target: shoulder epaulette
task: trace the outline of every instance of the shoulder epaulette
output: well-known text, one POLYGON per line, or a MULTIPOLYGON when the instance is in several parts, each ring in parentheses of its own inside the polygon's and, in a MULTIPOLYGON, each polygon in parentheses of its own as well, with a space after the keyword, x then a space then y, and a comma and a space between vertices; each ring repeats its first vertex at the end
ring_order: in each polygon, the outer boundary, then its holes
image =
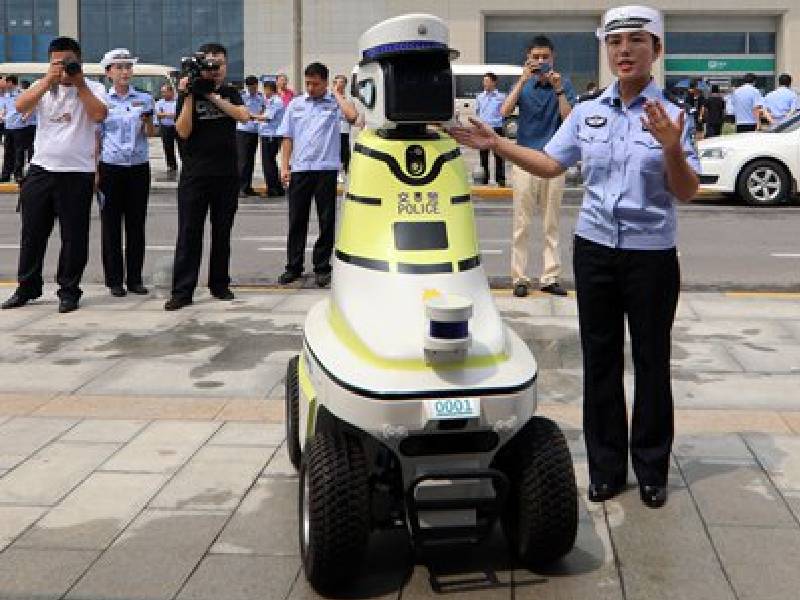
POLYGON ((587 101, 596 99, 604 93, 605 88, 600 88, 592 92, 586 93, 581 95, 577 98, 577 102, 579 103, 587 101))

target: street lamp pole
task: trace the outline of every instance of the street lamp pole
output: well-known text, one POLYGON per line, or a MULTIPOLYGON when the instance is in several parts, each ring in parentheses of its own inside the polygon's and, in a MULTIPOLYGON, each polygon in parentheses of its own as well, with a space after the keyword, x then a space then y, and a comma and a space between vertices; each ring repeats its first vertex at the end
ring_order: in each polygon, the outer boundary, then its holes
POLYGON ((302 41, 302 0, 293 0, 293 69, 294 87, 297 92, 301 93, 303 88, 302 41))

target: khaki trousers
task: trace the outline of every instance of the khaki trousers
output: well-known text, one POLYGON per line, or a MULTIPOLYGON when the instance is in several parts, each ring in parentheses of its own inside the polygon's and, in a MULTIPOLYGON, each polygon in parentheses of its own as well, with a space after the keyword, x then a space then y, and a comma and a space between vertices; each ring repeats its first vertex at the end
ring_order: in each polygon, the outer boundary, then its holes
POLYGON ((513 227, 511 269, 512 280, 515 284, 520 281, 531 282, 526 273, 530 247, 530 230, 534 211, 537 207, 542 211, 544 239, 543 262, 543 273, 539 280, 540 286, 545 286, 558 281, 561 273, 561 267, 559 249, 559 233, 560 211, 566 174, 550 179, 540 178, 514 165, 513 170, 513 227))

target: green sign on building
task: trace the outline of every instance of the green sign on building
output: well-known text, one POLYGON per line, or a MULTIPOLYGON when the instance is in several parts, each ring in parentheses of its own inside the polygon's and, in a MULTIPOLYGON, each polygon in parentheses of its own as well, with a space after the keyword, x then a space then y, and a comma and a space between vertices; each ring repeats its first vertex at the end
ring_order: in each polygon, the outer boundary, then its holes
POLYGON ((775 69, 775 58, 754 58, 750 57, 734 58, 674 58, 666 57, 665 62, 665 68, 668 73, 710 73, 723 72, 744 73, 748 72, 761 73, 773 73, 775 69))

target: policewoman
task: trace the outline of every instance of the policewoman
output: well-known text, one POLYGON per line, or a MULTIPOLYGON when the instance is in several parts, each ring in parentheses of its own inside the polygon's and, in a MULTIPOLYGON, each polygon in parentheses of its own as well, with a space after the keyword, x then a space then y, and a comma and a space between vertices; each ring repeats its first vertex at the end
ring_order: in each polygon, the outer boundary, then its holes
POLYGON ((100 157, 98 172, 98 200, 100 207, 102 234, 102 254, 105 282, 113 296, 122 297, 127 293, 148 294, 142 279, 145 248, 145 225, 150 185, 150 175, 148 137, 155 134, 153 125, 154 101, 150 94, 136 90, 130 84, 134 66, 138 60, 126 49, 115 49, 106 53, 100 63, 112 84, 108 94, 108 116, 99 129, 100 157), (124 260, 122 238, 123 225, 125 236, 124 260))
POLYGON ((585 190, 574 239, 574 267, 584 370, 584 427, 590 474, 589 499, 596 502, 606 501, 626 489, 628 446, 642 501, 653 509, 666 503, 669 459, 673 436, 673 405, 670 375, 671 330, 678 298, 680 278, 675 243, 677 201, 688 201, 696 194, 700 167, 692 136, 691 121, 652 79, 651 68, 663 50, 663 18, 659 10, 641 6, 626 6, 607 10, 597 35, 604 41, 609 67, 616 77, 610 86, 577 105, 542 152, 526 149, 500 137, 491 128, 473 120, 473 127, 452 129, 455 139, 478 149, 490 148, 536 175, 553 178, 581 160, 585 190), (635 379, 631 440, 628 434, 623 378, 625 317, 630 331, 635 379))

